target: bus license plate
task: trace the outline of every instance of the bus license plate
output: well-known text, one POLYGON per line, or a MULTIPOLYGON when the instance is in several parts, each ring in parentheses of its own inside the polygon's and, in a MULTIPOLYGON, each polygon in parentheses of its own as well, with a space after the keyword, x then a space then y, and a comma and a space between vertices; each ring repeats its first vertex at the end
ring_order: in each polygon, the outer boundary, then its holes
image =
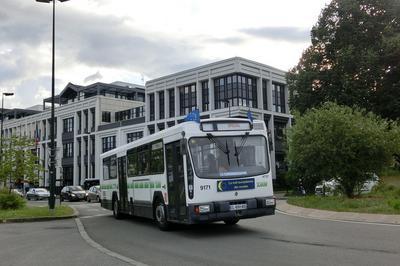
POLYGON ((230 205, 230 210, 233 211, 242 210, 247 209, 247 204, 236 204, 234 205, 230 205))

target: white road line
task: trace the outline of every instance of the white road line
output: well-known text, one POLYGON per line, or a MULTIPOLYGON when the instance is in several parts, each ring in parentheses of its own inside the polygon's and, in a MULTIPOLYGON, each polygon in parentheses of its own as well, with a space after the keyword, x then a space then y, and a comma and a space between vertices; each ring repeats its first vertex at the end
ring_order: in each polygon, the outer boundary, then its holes
POLYGON ((75 221, 77 225, 79 232, 81 236, 89 245, 103 253, 107 255, 115 258, 125 262, 132 265, 141 266, 148 266, 145 264, 137 261, 112 251, 104 247, 98 243, 91 239, 85 230, 83 225, 79 218, 76 218, 75 221))
POLYGON ((78 218, 83 219, 92 218, 104 216, 110 216, 111 214, 106 213, 108 214, 102 213, 104 214, 97 214, 93 215, 81 216, 78 218))
POLYGON ((277 209, 275 211, 278 213, 289 216, 299 217, 300 218, 317 220, 324 221, 328 221, 346 223, 358 224, 371 225, 386 226, 395 227, 399 227, 400 225, 400 224, 393 224, 383 223, 369 222, 355 221, 343 220, 335 219, 323 218, 311 217, 294 214, 289 213, 281 211, 277 209))

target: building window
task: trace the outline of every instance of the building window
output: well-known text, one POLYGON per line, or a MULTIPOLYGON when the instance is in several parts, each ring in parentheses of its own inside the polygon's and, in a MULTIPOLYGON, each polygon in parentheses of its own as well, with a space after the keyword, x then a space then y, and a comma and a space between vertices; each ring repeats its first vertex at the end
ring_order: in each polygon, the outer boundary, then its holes
POLYGON ((202 111, 209 111, 209 88, 208 81, 203 81, 202 83, 201 81, 202 91, 202 111))
POLYGON ((174 89, 170 89, 168 90, 169 92, 169 117, 175 117, 175 96, 174 89))
POLYGON ((180 115, 185 115, 196 109, 197 102, 196 93, 196 84, 189 84, 191 85, 187 85, 180 87, 179 86, 180 100, 180 115))
POLYGON ((127 143, 129 143, 138 139, 142 138, 143 136, 143 132, 131 132, 133 133, 128 133, 127 136, 127 143))
POLYGON ((229 106, 244 106, 248 107, 257 108, 257 87, 256 78, 241 74, 235 74, 214 79, 215 106, 216 110, 217 109, 225 108, 229 106))
POLYGON ((63 144, 63 157, 65 158, 69 158, 73 157, 73 142, 69 143, 67 143, 63 144))
POLYGON ((165 117, 165 102, 164 91, 160 91, 162 92, 159 92, 159 117, 160 119, 164 119, 165 117))
POLYGON ((150 117, 150 121, 154 121, 155 119, 155 109, 154 94, 149 94, 149 101, 150 117))
POLYGON ((268 93, 267 95, 268 91, 268 81, 264 79, 262 81, 262 87, 263 103, 263 108, 264 110, 268 110, 268 93))
POLYGON ((102 111, 102 122, 109 122, 107 123, 111 122, 111 112, 106 111, 102 111))
POLYGON ((92 126, 91 126, 93 131, 94 131, 96 122, 95 109, 96 108, 92 108, 91 110, 92 122, 92 126))
POLYGON ((63 133, 73 132, 73 120, 75 119, 71 118, 68 118, 63 120, 63 133))
POLYGON ((82 119, 81 111, 80 111, 77 113, 78 117, 78 129, 79 135, 81 132, 81 127, 82 129, 81 125, 82 119))
POLYGON ((155 133, 155 125, 148 125, 149 135, 150 133, 150 135, 155 133))
POLYGON ((116 146, 116 136, 108 136, 110 137, 106 137, 102 138, 102 149, 103 153, 110 150, 114 149, 116 146))
POLYGON ((73 185, 73 167, 63 167, 63 184, 64 186, 73 185))
POLYGON ((272 92, 273 110, 276 112, 284 113, 286 112, 285 105, 285 96, 284 85, 280 84, 273 83, 272 87, 272 92))
POLYGON ((93 138, 91 138, 91 155, 93 155, 94 157, 95 151, 95 139, 93 138))
POLYGON ((121 111, 115 113, 115 120, 116 122, 121 121, 137 118, 142 117, 144 117, 144 106, 140 106, 132 109, 121 111))

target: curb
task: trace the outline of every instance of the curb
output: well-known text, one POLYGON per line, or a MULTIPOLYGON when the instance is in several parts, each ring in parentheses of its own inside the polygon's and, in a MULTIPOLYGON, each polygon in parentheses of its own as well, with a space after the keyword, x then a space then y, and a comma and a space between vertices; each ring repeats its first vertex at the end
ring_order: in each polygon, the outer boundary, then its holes
POLYGON ((391 216, 391 215, 363 213, 345 212, 339 212, 308 208, 300 207, 290 204, 285 200, 281 200, 286 204, 290 206, 290 208, 298 210, 299 211, 291 211, 287 209, 276 206, 276 210, 281 213, 285 215, 293 216, 307 219, 311 219, 327 221, 345 222, 365 224, 377 225, 400 226, 400 223, 396 220, 393 221, 385 219, 386 218, 391 216), (301 210, 305 210, 310 213, 302 213, 301 210), (363 217, 353 217, 360 215, 367 215, 363 217))
POLYGON ((70 215, 60 216, 52 216, 36 217, 18 218, 4 219, 0 219, 0 224, 11 223, 17 223, 34 222, 38 222, 56 220, 62 220, 66 219, 77 218, 79 214, 79 212, 74 207, 70 206, 69 207, 73 209, 74 213, 70 215))

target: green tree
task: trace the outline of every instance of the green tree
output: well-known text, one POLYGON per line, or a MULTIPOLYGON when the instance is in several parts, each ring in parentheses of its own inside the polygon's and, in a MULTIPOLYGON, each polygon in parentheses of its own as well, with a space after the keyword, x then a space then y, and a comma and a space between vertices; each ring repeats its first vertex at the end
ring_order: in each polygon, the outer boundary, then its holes
POLYGON ((330 101, 349 106, 358 106, 374 112, 383 117, 395 120, 400 117, 400 1, 396 0, 333 0, 322 12, 317 23, 311 31, 311 46, 305 50, 299 62, 287 75, 287 80, 291 95, 290 100, 291 107, 303 114, 308 108, 317 107, 326 102, 330 101))
POLYGON ((354 197, 355 188, 369 179, 372 173, 378 173, 385 166, 389 165, 393 159, 393 154, 400 150, 400 137, 398 125, 382 119, 370 112, 326 102, 320 109, 311 109, 302 116, 296 115, 296 124, 288 131, 288 151, 289 175, 292 181, 302 177, 305 187, 312 191, 316 183, 323 179, 327 180, 333 178, 338 180, 344 193, 349 197, 354 197))
POLYGON ((39 158, 36 156, 34 147, 35 147, 34 141, 25 137, 12 137, 3 141, 3 145, 2 162, 0 168, 0 182, 5 184, 8 180, 15 184, 25 182, 34 183, 38 182, 38 172, 44 170, 39 163, 39 158))

